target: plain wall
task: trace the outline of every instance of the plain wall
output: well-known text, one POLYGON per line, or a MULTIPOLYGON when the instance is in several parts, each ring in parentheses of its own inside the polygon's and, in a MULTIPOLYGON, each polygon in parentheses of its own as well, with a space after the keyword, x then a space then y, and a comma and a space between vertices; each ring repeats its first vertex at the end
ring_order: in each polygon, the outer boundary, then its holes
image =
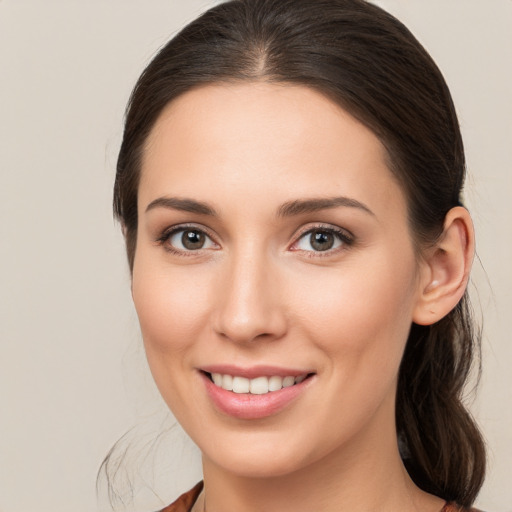
MULTIPOLYGON (((130 295, 129 277, 121 234, 111 215, 111 192, 125 104, 135 80, 155 51, 180 27, 214 2, 203 0, 94 0, 0 0, 0 512, 87 512, 97 510, 95 480, 98 467, 112 444, 132 425, 165 421, 166 414, 147 370, 130 295)), ((384 0, 377 2, 405 22, 437 61, 451 88, 459 114, 467 151, 469 175, 466 198, 476 225, 478 253, 482 263, 476 262, 473 280, 479 292, 473 295, 484 316, 484 374, 472 408, 489 442, 489 475, 477 504, 489 512, 512 512, 511 460, 512 456, 512 346, 507 322, 512 312, 512 71, 512 1, 506 0, 384 0)), ((165 477, 155 477, 155 484, 164 502, 191 486, 200 475, 197 454, 175 428, 155 463, 165 477)), ((138 496, 138 511, 153 510, 164 503, 147 489, 138 496)))

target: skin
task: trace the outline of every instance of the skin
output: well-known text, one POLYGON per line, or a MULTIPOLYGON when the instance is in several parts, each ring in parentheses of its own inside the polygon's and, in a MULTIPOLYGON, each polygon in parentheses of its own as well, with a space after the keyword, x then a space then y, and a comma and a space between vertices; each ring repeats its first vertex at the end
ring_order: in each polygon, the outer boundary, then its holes
POLYGON ((440 511, 443 501, 419 490, 408 477, 400 459, 395 432, 394 405, 398 371, 411 323, 432 323, 449 311, 465 289, 472 248, 472 230, 466 210, 454 208, 439 245, 418 257, 408 225, 406 197, 386 165, 386 152, 375 134, 318 92, 299 86, 247 83, 204 86, 183 95, 166 107, 149 136, 144 153, 138 201, 139 223, 132 289, 150 368, 161 394, 176 417, 202 451, 205 489, 195 508, 202 511, 206 498, 208 512, 379 510, 440 511), (216 409, 207 395, 199 369, 205 365, 230 363, 245 367, 266 364, 315 372, 304 391, 282 411, 262 419, 246 420, 230 417, 216 409), (343 196, 359 203, 279 215, 284 206, 297 201, 343 196), (334 249, 315 252, 307 231, 334 228, 350 234, 350 243, 336 237, 334 249), (180 244, 181 233, 165 238, 170 228, 184 224, 207 233, 203 249, 187 250, 180 244), (162 200, 173 197, 208 204, 216 215, 178 209, 162 200))

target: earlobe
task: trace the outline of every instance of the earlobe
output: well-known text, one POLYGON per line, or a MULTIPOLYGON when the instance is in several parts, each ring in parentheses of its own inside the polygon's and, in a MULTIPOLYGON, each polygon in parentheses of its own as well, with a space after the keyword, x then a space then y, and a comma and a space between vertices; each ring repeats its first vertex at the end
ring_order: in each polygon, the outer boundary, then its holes
POLYGON ((445 316, 458 304, 466 289, 474 253, 474 235, 473 224, 468 211, 462 207, 454 207, 446 214, 443 232, 433 247, 429 249, 424 257, 424 270, 420 284, 419 297, 413 315, 413 322, 422 325, 431 325, 445 316))

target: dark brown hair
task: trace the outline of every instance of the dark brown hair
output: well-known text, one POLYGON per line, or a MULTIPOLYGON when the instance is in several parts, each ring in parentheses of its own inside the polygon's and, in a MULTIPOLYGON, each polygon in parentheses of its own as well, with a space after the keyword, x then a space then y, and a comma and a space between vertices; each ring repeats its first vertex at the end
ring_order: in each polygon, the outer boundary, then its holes
MULTIPOLYGON (((435 241, 442 231, 444 218, 449 209, 461 203, 460 197, 465 175, 465 162, 462 140, 454 107, 447 85, 433 60, 403 24, 381 9, 362 0, 233 0, 212 8, 186 27, 163 48, 144 71, 134 89, 128 107, 123 141, 119 155, 114 194, 114 210, 124 227, 129 263, 133 267, 137 233, 137 196, 142 151, 149 133, 166 105, 181 94, 203 84, 239 81, 259 81, 298 84, 313 88, 333 100, 371 129, 386 147, 390 168, 402 186, 407 198, 411 231, 419 248, 435 241)), ((405 465, 418 486, 440 497, 468 506, 473 502, 483 481, 485 469, 485 449, 480 433, 462 402, 462 394, 479 343, 473 329, 466 295, 451 313, 432 326, 412 325, 400 371, 396 403, 396 423, 405 465)))

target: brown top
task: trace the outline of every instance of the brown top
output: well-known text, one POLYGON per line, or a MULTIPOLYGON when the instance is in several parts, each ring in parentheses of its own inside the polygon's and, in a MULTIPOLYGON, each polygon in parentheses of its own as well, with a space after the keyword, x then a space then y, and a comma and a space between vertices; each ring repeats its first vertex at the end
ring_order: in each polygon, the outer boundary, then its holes
POLYGON ((201 481, 189 491, 183 494, 174 502, 168 506, 161 510, 161 512, 189 512, 197 499, 203 487, 203 482, 201 481))
MULTIPOLYGON (((203 483, 202 481, 189 491, 181 495, 175 502, 161 510, 161 512, 189 512, 197 499, 203 487, 203 483)), ((475 509, 467 509, 452 503, 446 503, 442 510, 439 512, 482 512, 475 509)))

